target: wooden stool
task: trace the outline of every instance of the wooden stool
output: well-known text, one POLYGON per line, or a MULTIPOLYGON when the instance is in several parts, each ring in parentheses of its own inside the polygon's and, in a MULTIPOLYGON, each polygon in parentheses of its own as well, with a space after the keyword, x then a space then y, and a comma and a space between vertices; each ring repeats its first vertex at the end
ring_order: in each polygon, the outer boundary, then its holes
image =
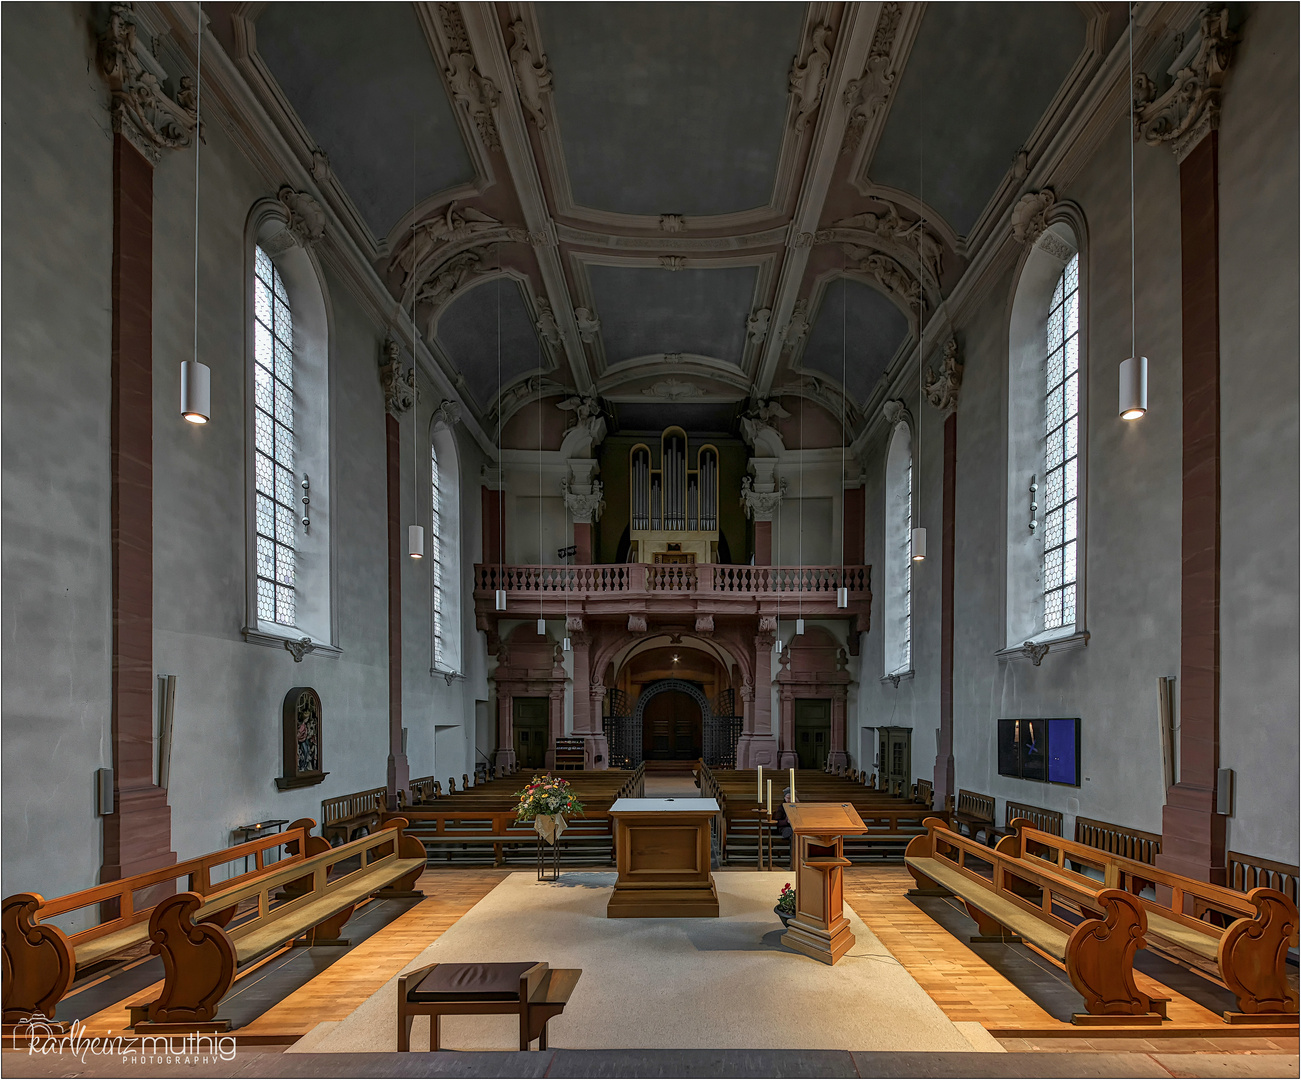
POLYGON ((528 1050, 534 1038, 539 1040, 539 1049, 547 1049, 546 1026, 549 1019, 562 1013, 581 975, 581 969, 550 969, 546 962, 433 964, 400 976, 398 986, 398 1052, 409 1052, 411 1028, 415 1015, 430 1016, 430 1050, 440 1050, 440 1016, 472 1014, 518 1014, 520 1023, 520 1051, 528 1050))

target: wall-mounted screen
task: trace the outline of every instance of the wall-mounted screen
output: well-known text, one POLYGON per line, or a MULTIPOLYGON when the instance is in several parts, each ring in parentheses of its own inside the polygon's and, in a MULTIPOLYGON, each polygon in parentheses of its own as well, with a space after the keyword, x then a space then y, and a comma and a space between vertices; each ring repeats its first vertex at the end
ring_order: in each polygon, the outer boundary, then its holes
POLYGON ((999 718, 997 735, 998 773, 1002 775, 1034 781, 1079 786, 1079 718, 1013 719, 999 718))

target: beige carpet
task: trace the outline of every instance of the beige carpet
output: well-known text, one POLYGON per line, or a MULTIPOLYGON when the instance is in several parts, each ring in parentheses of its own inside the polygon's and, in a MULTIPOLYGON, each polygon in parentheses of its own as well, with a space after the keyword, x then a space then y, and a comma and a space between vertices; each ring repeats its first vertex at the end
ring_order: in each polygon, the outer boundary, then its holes
MULTIPOLYGON (((1002 1049, 982 1030, 965 1037, 847 906, 857 945, 833 968, 786 949, 780 943, 781 925, 771 910, 786 873, 716 872, 721 912, 720 919, 607 919, 603 916, 615 874, 564 872, 559 883, 538 883, 533 872, 510 875, 409 965, 409 969, 433 962, 545 960, 554 967, 581 967, 584 973, 564 1014, 549 1023, 550 1045, 567 1048, 753 1048, 960 1051, 1002 1049)), ((396 1044, 396 976, 342 1021, 320 1024, 291 1048, 290 1052, 394 1051, 396 1044)), ((516 1049, 519 1021, 509 1016, 443 1018, 444 1049, 516 1049)), ((416 1018, 412 1049, 428 1049, 428 1020, 416 1018)))

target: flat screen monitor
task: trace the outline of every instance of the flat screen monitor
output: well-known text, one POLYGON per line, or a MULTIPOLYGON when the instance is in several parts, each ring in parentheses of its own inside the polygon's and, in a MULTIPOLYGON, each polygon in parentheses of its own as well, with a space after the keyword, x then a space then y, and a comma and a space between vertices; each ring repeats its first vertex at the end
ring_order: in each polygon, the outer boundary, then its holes
POLYGON ((1079 718, 999 718, 997 740, 998 771, 1001 775, 1034 781, 1079 786, 1079 718))

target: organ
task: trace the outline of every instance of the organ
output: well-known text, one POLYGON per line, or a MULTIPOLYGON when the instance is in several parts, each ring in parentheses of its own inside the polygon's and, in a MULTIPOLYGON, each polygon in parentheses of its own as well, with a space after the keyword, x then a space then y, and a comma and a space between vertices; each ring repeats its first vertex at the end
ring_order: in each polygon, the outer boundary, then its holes
POLYGON ((662 431, 658 448, 641 442, 631 448, 629 460, 631 540, 630 560, 660 563, 710 563, 718 561, 718 449, 707 442, 694 450, 684 429, 672 425, 662 431))

